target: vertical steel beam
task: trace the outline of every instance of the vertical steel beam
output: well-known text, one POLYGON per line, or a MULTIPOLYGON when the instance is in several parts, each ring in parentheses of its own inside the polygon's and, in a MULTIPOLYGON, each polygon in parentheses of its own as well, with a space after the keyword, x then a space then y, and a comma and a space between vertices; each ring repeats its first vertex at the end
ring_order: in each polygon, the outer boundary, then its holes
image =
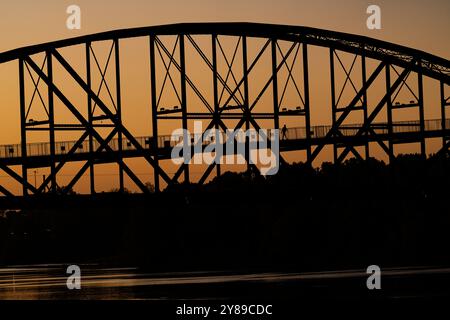
POLYGON ((425 159, 426 159, 426 150, 425 129, 424 103, 423 92, 423 77, 421 69, 421 61, 418 62, 419 66, 419 70, 417 74, 418 78, 418 94, 419 116, 420 126, 421 138, 420 142, 421 150, 421 157, 425 159))
POLYGON ((27 148, 26 125, 26 113, 25 88, 24 65, 24 61, 21 57, 19 60, 19 83, 20 105, 20 112, 21 134, 21 146, 22 168, 22 175, 23 183, 22 181, 23 195, 24 197, 28 195, 27 182, 28 182, 27 175, 27 148))
POLYGON ((279 130, 279 105, 278 86, 278 82, 277 61, 277 40, 272 38, 271 43, 272 65, 272 71, 273 99, 273 109, 274 125, 274 129, 279 130))
MULTIPOLYGON (((367 120, 368 114, 368 104, 367 89, 366 84, 367 80, 366 65, 366 58, 364 54, 361 57, 362 82, 362 87, 364 88, 363 97, 363 112, 364 124, 367 120)), ((365 152, 365 156, 366 160, 369 159, 370 155, 369 142, 368 132, 366 132, 365 152)))
MULTIPOLYGON (((182 106, 181 104, 182 118, 182 124, 184 132, 184 136, 183 138, 184 144, 189 144, 190 137, 186 136, 187 128, 188 130, 187 123, 187 101, 186 78, 186 72, 185 49, 185 36, 182 34, 179 35, 180 53, 179 51, 180 57, 181 93, 181 98, 182 106)), ((190 183, 189 169, 189 165, 187 163, 184 170, 184 183, 190 183)))
POLYGON ((390 94, 391 90, 391 85, 390 68, 391 68, 389 64, 386 64, 385 70, 386 72, 385 78, 386 84, 387 100, 386 98, 387 114, 388 136, 388 148, 390 153, 389 156, 389 161, 391 164, 394 160, 394 148, 392 139, 393 131, 392 107, 392 95, 390 94))
POLYGON ((159 169, 160 171, 159 162, 159 156, 158 133, 158 128, 157 101, 156 78, 156 70, 155 47, 155 43, 156 35, 150 35, 149 39, 150 47, 150 71, 151 97, 152 119, 152 129, 153 135, 152 142, 153 155, 155 164, 154 169, 154 182, 155 192, 160 192, 159 179, 159 169))
MULTIPOLYGON (((121 98, 121 92, 120 69, 120 58, 119 45, 119 41, 116 37, 114 40, 115 57, 116 89, 116 101, 118 125, 120 127, 118 130, 118 159, 120 163, 123 162, 123 143, 122 128, 121 130, 122 125, 122 121, 121 98)), ((120 192, 123 193, 124 191, 124 178, 123 169, 121 165, 119 165, 119 178, 120 192)))
MULTIPOLYGON (((331 98, 332 120, 332 126, 334 127, 336 123, 336 96, 335 79, 335 75, 334 56, 335 52, 333 48, 330 48, 330 74, 331 94, 331 98)), ((335 164, 337 164, 338 160, 338 152, 337 147, 336 140, 334 140, 333 145, 333 159, 335 164)))
MULTIPOLYGON (((217 36, 216 34, 212 34, 212 50, 213 84, 214 106, 214 117, 215 129, 217 133, 219 129, 219 108, 220 108, 218 99, 219 99, 218 95, 218 91, 217 56, 217 36)), ((217 176, 221 176, 221 168, 220 163, 216 163, 216 172, 217 176)), ((220 141, 217 141, 218 136, 214 138, 217 146, 219 142, 220 141)))
MULTIPOLYGON (((243 75, 244 83, 243 81, 244 89, 244 103, 245 121, 247 133, 250 128, 250 115, 251 117, 250 110, 249 93, 248 70, 248 64, 247 41, 247 36, 242 36, 243 70, 243 75)), ((250 146, 249 135, 244 135, 246 136, 245 157, 246 157, 247 169, 249 171, 251 166, 250 163, 250 146)))
POLYGON ((311 142, 311 133, 310 110, 310 103, 309 82, 309 78, 308 55, 308 51, 307 44, 303 42, 303 62, 304 84, 305 118, 306 135, 307 143, 307 163, 312 165, 311 160, 312 147, 311 142))
POLYGON ((443 81, 440 81, 440 86, 441 114, 441 127, 443 132, 442 137, 442 142, 443 148, 445 148, 447 143, 446 129, 446 105, 447 105, 446 101, 444 83, 443 81))
MULTIPOLYGON (((55 155, 55 138, 54 115, 54 99, 52 87, 48 85, 48 101, 49 123, 49 130, 50 152, 50 157, 51 179, 51 193, 56 193, 57 189, 56 172, 55 168, 56 164, 55 155)), ((47 59, 47 76, 50 83, 53 83, 53 75, 52 56, 51 51, 46 51, 47 59)))
MULTIPOLYGON (((91 195, 95 193, 95 182, 94 161, 93 157, 94 153, 94 142, 92 133, 90 131, 88 136, 89 140, 89 157, 90 162, 89 166, 90 182, 90 191, 91 195)), ((87 41, 86 46, 86 71, 87 85, 90 90, 92 86, 91 71, 91 56, 90 52, 91 48, 91 43, 87 41)), ((88 111, 88 125, 93 128, 93 119, 92 100, 89 94, 88 95, 87 105, 88 111)))

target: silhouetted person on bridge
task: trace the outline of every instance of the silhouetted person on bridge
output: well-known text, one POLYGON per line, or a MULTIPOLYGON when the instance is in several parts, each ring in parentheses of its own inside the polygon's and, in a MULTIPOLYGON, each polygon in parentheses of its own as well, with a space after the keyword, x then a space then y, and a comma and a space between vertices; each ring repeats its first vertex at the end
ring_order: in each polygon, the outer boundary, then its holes
POLYGON ((287 135, 285 134, 287 134, 287 130, 288 130, 285 124, 282 128, 282 140, 283 140, 287 139, 287 135))

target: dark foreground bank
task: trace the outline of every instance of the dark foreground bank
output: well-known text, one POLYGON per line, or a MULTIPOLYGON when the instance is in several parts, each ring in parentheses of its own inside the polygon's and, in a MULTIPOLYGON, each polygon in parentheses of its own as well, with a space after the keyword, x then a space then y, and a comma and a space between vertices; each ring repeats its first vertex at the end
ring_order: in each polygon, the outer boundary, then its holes
POLYGON ((240 174, 227 173, 204 186, 192 185, 181 185, 173 187, 160 194, 143 195, 133 194, 99 194, 95 196, 48 196, 10 201, 3 198, 0 204, 4 209, 0 218, 0 264, 77 263, 90 263, 118 266, 135 266, 151 272, 210 270, 299 272, 347 269, 364 269, 373 264, 387 268, 407 266, 450 266, 450 255, 448 249, 450 242, 450 208, 448 204, 448 187, 450 163, 449 158, 432 158, 425 161, 415 156, 402 156, 391 166, 372 159, 365 161, 350 160, 340 165, 325 164, 318 170, 300 164, 282 167, 277 175, 265 178, 252 171, 240 174))

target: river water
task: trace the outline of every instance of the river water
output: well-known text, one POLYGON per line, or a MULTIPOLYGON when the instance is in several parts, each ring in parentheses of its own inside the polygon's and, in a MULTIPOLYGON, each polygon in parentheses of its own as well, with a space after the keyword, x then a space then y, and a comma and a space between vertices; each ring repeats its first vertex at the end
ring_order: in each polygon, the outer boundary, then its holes
MULTIPOLYGON (((234 274, 227 272, 145 273, 136 268, 107 268, 95 264, 90 265, 81 265, 81 290, 69 290, 66 284, 68 278, 67 269, 68 265, 37 265, 15 266, 0 268, 0 300, 32 300, 36 299, 55 300, 69 299, 108 300, 114 299, 127 300, 143 299, 150 300, 199 299, 223 299, 252 297, 269 298, 292 298, 297 295, 338 296, 359 297, 367 294, 366 282, 368 275, 365 270, 354 270, 301 273, 246 273, 234 274)), ((450 282, 450 268, 414 267, 382 270, 384 291, 387 298, 431 296, 449 295, 447 286, 450 282)))

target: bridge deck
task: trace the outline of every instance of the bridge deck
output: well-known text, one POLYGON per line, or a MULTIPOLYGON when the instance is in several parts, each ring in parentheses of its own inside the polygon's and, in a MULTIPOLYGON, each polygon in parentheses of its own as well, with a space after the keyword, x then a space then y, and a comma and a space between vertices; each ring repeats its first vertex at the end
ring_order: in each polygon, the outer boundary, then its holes
MULTIPOLYGON (((378 141, 388 141, 390 136, 387 123, 373 123, 370 128, 377 134, 373 135, 355 137, 362 124, 354 124, 344 125, 340 127, 341 136, 325 139, 332 126, 328 125, 311 127, 311 140, 306 139, 306 128, 302 127, 288 128, 285 138, 280 132, 280 151, 287 151, 304 150, 310 145, 317 145, 321 143, 349 145, 355 146, 364 145, 367 141, 371 142, 378 141)), ((429 138, 450 137, 450 119, 445 119, 445 130, 442 129, 442 119, 425 120, 425 128, 424 135, 420 134, 420 121, 402 121, 393 123, 391 139, 395 143, 408 143, 420 141, 422 137, 429 138)), ((24 161, 21 155, 21 144, 0 146, 0 163, 7 165, 20 165, 26 160, 28 168, 46 167, 50 165, 50 143, 28 143, 27 148, 27 156, 24 161)), ((77 161, 85 161, 91 158, 89 151, 89 142, 87 138, 72 155, 67 159, 67 154, 77 141, 69 141, 55 142, 55 160, 59 162, 66 158, 68 162, 77 161)), ((108 143, 113 152, 102 151, 96 152, 94 157, 98 164, 117 161, 119 147, 118 139, 113 139, 108 143)), ((179 142, 171 140, 171 135, 158 136, 158 153, 161 160, 170 158, 172 149, 179 142)), ((122 146, 122 157, 127 158, 140 157, 144 154, 125 139, 122 146)), ((152 137, 148 136, 136 138, 146 152, 153 154, 151 145, 152 137)), ((101 145, 94 140, 94 151, 101 145)))

